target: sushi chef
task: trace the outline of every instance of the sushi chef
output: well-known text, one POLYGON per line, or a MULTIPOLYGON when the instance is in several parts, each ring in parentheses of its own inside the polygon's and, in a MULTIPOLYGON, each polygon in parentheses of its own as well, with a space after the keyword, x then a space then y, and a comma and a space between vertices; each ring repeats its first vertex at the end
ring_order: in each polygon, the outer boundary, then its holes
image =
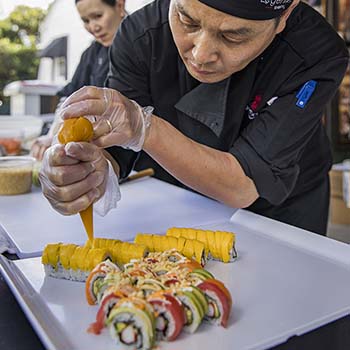
POLYGON ((322 16, 306 4, 296 0, 158 0, 124 20, 116 37, 110 52, 110 70, 106 88, 84 87, 70 96, 65 102, 61 112, 64 119, 85 115, 94 115, 94 142, 53 146, 46 152, 40 177, 44 193, 55 209, 64 214, 73 214, 85 208, 92 202, 99 202, 119 189, 112 174, 112 165, 120 178, 126 177, 132 168, 154 167, 158 178, 196 191, 232 207, 241 208, 320 234, 326 234, 329 200, 329 185, 328 172, 332 163, 330 146, 321 120, 325 107, 335 93, 344 75, 348 61, 348 54, 343 41, 322 16))

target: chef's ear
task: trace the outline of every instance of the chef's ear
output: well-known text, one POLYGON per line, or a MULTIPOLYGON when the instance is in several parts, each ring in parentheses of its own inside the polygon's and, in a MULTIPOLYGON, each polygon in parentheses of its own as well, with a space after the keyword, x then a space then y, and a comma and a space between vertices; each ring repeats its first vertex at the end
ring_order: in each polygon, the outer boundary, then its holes
POLYGON ((124 18, 126 15, 125 4, 125 0, 117 0, 116 5, 118 9, 120 12, 121 17, 124 18))
POLYGON ((292 12, 298 4, 299 4, 300 0, 293 0, 292 4, 289 6, 287 10, 285 10, 279 18, 279 22, 277 26, 276 27, 276 34, 281 33, 285 28, 287 20, 292 12))

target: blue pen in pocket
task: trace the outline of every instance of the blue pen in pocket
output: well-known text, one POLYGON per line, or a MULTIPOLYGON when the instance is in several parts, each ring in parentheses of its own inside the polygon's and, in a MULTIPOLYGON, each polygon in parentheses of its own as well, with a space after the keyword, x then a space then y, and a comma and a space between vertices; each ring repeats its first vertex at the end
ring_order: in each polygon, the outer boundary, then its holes
POLYGON ((317 82, 313 80, 310 80, 305 83, 299 91, 296 96, 297 100, 296 105, 297 106, 300 108, 304 108, 311 97, 313 93, 316 88, 317 82))

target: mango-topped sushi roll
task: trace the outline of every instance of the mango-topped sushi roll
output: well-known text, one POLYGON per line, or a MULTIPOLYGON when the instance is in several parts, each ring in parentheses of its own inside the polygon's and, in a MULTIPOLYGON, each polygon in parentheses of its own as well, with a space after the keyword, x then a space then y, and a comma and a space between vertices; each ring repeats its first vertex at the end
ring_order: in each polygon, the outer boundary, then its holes
POLYGON ((111 254, 107 249, 101 248, 95 248, 83 247, 72 244, 65 244, 59 243, 57 244, 48 244, 45 248, 42 255, 42 263, 43 263, 46 275, 57 278, 60 278, 84 282, 92 269, 101 262, 111 258, 111 254))
POLYGON ((235 234, 231 232, 221 231, 217 231, 203 230, 192 228, 178 228, 174 227, 167 230, 166 235, 172 237, 180 238, 181 237, 188 239, 194 239, 203 243, 205 247, 206 254, 210 258, 221 261, 226 263, 234 261, 237 257, 237 253, 235 247, 236 238, 235 234))
POLYGON ((205 247, 203 243, 197 240, 188 239, 181 237, 178 238, 169 236, 165 236, 150 234, 144 234, 138 233, 134 239, 134 243, 146 245, 151 252, 162 252, 170 250, 175 249, 182 254, 188 258, 193 259, 198 262, 203 266, 205 265, 206 261, 205 247))

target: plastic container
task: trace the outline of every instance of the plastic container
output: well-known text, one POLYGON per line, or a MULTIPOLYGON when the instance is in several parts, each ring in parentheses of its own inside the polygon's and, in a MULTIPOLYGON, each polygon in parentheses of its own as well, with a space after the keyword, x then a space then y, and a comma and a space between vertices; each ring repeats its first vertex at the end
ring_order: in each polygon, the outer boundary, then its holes
POLYGON ((6 129, 7 128, 3 129, 0 129, 0 146, 2 146, 4 152, 6 152, 6 155, 19 155, 21 152, 23 136, 23 130, 21 129, 10 129, 12 128, 6 129))
POLYGON ((10 157, 0 157, 0 195, 12 195, 25 193, 30 192, 32 184, 32 174, 35 158, 27 156, 16 156, 10 157))

